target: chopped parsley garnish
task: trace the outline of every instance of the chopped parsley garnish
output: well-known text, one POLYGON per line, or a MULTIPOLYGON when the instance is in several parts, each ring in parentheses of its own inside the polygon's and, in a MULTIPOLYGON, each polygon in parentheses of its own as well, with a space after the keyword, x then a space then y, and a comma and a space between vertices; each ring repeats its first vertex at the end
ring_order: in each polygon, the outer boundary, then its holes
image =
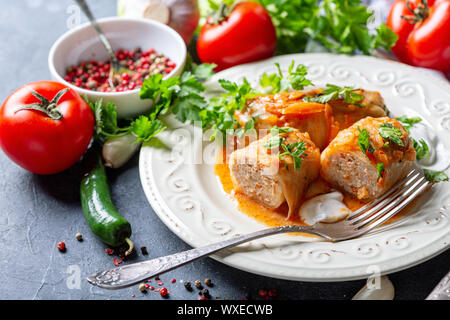
POLYGON ((273 126, 270 130, 271 135, 273 136, 277 135, 281 133, 287 133, 292 131, 294 129, 287 127, 281 128, 277 126, 273 126))
POLYGON ((295 142, 291 144, 281 144, 281 148, 282 148, 284 152, 280 154, 279 155, 280 158, 284 160, 286 167, 286 161, 284 157, 287 156, 291 156, 294 162, 294 167, 297 171, 301 169, 303 158, 301 158, 308 155, 304 152, 306 151, 305 142, 301 141, 298 142, 295 142))
POLYGON ((276 136, 271 136, 264 144, 263 146, 266 148, 271 150, 280 148, 282 144, 285 139, 284 137, 280 137, 279 135, 274 135, 276 136))
POLYGON ((413 139, 412 139, 414 150, 415 148, 416 154, 416 159, 419 160, 423 159, 429 156, 430 152, 427 143, 422 139, 420 139, 419 142, 417 140, 413 139))
POLYGON ((295 62, 293 60, 290 65, 288 71, 287 77, 284 76, 278 63, 275 63, 276 68, 277 66, 278 73, 271 74, 263 73, 259 83, 262 88, 272 87, 272 93, 277 93, 287 91, 291 89, 298 90, 304 89, 307 85, 313 85, 311 81, 305 78, 307 74, 307 69, 305 65, 300 64, 294 69, 295 62))
POLYGON ((383 139, 387 141, 388 140, 400 146, 404 146, 404 144, 401 138, 403 135, 400 129, 396 128, 392 124, 388 123, 384 123, 382 124, 381 124, 378 132, 383 139))
POLYGON ((375 151, 373 146, 371 144, 369 139, 370 137, 368 131, 364 128, 362 131, 358 126, 358 129, 360 133, 358 137, 358 145, 363 153, 366 157, 368 152, 372 154, 375 151))
POLYGON ((385 170, 384 163, 377 163, 377 172, 379 177, 382 178, 383 176, 382 174, 385 170))
POLYGON ((405 116, 395 118, 400 122, 401 122, 403 126, 408 133, 410 132, 410 128, 414 126, 413 125, 422 121, 423 120, 419 117, 415 117, 409 118, 405 116))
POLYGON ((431 182, 436 182, 449 181, 449 177, 444 172, 440 171, 431 170, 427 169, 423 169, 424 175, 427 180, 431 182))
POLYGON ((327 84, 322 93, 316 97, 304 97, 303 100, 310 102, 326 103, 330 101, 342 99, 346 103, 352 104, 359 107, 365 107, 359 103, 363 100, 363 96, 355 92, 359 89, 355 89, 352 87, 341 87, 331 84, 327 84))
POLYGON ((289 144, 284 143, 286 139, 280 136, 279 133, 284 133, 291 132, 293 128, 280 128, 275 126, 270 129, 270 138, 265 142, 263 146, 268 149, 279 149, 281 148, 283 152, 279 152, 278 156, 284 163, 287 170, 288 168, 285 156, 291 156, 293 160, 295 170, 300 170, 303 159, 302 157, 308 156, 305 152, 306 148, 304 141, 300 141, 289 144))

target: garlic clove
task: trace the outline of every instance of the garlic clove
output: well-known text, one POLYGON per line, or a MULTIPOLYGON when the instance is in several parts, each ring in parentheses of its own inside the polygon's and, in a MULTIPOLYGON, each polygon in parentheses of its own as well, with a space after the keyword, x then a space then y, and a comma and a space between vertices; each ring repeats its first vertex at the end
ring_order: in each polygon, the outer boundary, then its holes
POLYGON ((160 3, 156 2, 155 3, 151 3, 147 6, 143 12, 143 17, 147 19, 155 20, 162 23, 167 24, 169 24, 170 20, 170 9, 164 3, 160 3))
POLYGON ((123 136, 111 138, 106 141, 103 146, 102 150, 102 154, 106 167, 118 168, 125 164, 138 150, 141 144, 136 142, 136 137, 132 134, 128 134, 123 136))
POLYGON ((351 300, 393 300, 395 295, 395 291, 394 287, 392 283, 387 276, 382 276, 378 278, 372 278, 373 283, 367 283, 351 300))

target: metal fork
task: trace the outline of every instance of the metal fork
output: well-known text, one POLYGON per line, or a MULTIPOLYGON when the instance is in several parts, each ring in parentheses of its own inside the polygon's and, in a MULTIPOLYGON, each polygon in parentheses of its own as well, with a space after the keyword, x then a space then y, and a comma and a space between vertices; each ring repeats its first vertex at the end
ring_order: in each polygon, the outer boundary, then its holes
POLYGON ((299 232, 317 235, 328 241, 340 241, 358 237, 372 230, 385 222, 399 212, 414 199, 433 184, 425 179, 422 170, 413 169, 404 179, 396 184, 386 193, 381 197, 353 212, 342 221, 334 223, 317 223, 311 226, 289 225, 271 228, 236 237, 209 245, 154 259, 122 266, 90 275, 87 279, 91 284, 107 289, 118 289, 127 287, 156 276, 217 252, 249 241, 268 236, 282 233, 299 232))

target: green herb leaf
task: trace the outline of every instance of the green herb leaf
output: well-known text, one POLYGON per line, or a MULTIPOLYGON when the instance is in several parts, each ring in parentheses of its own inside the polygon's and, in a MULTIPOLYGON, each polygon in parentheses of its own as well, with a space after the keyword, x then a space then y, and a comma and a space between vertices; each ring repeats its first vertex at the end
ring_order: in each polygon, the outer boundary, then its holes
POLYGON ((413 125, 422 121, 423 120, 419 117, 415 117, 409 118, 405 116, 395 118, 400 122, 401 122, 403 126, 408 133, 410 132, 410 128, 414 126, 413 125))
POLYGON ((198 78, 201 79, 209 79, 214 73, 214 68, 218 65, 206 63, 202 63, 204 64, 197 65, 193 65, 192 70, 193 75, 198 78))
POLYGON ((280 135, 273 135, 275 136, 271 136, 263 145, 265 148, 270 149, 279 149, 285 139, 284 138, 279 136, 280 135))
POLYGON ((429 153, 429 148, 426 142, 422 139, 419 140, 419 142, 414 139, 412 139, 414 150, 415 148, 416 154, 416 159, 419 160, 420 160, 429 156, 430 152, 429 153))
POLYGON ((205 89, 203 85, 199 81, 191 72, 187 71, 181 76, 176 93, 177 98, 172 104, 172 112, 175 114, 176 118, 182 122, 191 121, 201 121, 200 111, 207 107, 207 102, 202 94, 205 89))
POLYGON ((308 40, 312 39, 332 51, 348 54, 359 52, 369 55, 377 48, 383 48, 389 51, 399 37, 383 23, 373 33, 369 32, 368 25, 373 17, 373 12, 363 5, 360 0, 324 0, 320 1, 310 0, 258 0, 266 9, 271 17, 277 32, 277 54, 304 52, 308 40))
POLYGON ((211 140, 215 140, 219 137, 219 142, 226 143, 226 134, 235 134, 238 129, 237 135, 239 131, 238 121, 234 116, 235 112, 244 108, 247 100, 256 96, 257 94, 250 85, 246 78, 244 78, 242 83, 240 84, 235 83, 228 80, 221 79, 217 81, 226 92, 209 100, 205 108, 199 112, 202 123, 203 129, 211 129, 213 132, 210 138, 211 140))
POLYGON ((294 167, 296 170, 300 170, 303 159, 302 157, 308 156, 305 152, 306 148, 304 141, 300 141, 289 144, 283 144, 287 140, 279 134, 290 132, 294 129, 286 127, 282 128, 275 126, 270 129, 270 138, 262 145, 266 148, 272 150, 278 150, 281 148, 283 152, 278 154, 279 158, 284 161, 285 167, 288 168, 286 160, 286 155, 292 157, 294 163, 294 167))
POLYGON ((379 177, 381 178, 383 177, 382 174, 385 170, 384 163, 377 163, 377 172, 379 177))
POLYGON ((305 77, 307 74, 307 67, 301 64, 297 65, 294 70, 295 63, 294 60, 290 64, 287 77, 284 77, 279 64, 274 63, 278 70, 278 74, 275 73, 268 75, 264 72, 260 80, 260 86, 263 88, 272 87, 272 92, 275 93, 287 91, 291 89, 297 90, 301 90, 309 85, 313 85, 313 83, 305 77))
POLYGON ((270 134, 273 136, 278 135, 283 133, 287 133, 292 131, 293 129, 289 127, 283 127, 281 128, 277 126, 272 126, 270 130, 270 134))
POLYGON ((381 47, 388 51, 394 46, 398 39, 398 35, 383 23, 376 30, 376 34, 375 38, 372 38, 371 43, 371 49, 375 49, 381 47))
POLYGON ((119 128, 117 117, 117 112, 115 104, 109 103, 103 106, 102 99, 98 99, 95 103, 88 103, 92 110, 94 114, 95 120, 95 138, 101 140, 121 135, 128 130, 128 127, 119 128))
POLYGON ((427 180, 431 182, 436 182, 449 181, 449 179, 446 173, 444 172, 426 169, 423 169, 424 175, 427 180))
POLYGON ((276 30, 277 40, 277 55, 282 54, 304 52, 308 38, 308 34, 304 32, 304 29, 308 27, 311 21, 311 17, 317 14, 319 9, 316 0, 298 0, 294 1, 290 0, 258 0, 258 2, 264 6, 270 15, 276 30))
POLYGON ((396 144, 400 146, 404 146, 404 144, 401 138, 403 134, 402 134, 401 130, 393 126, 392 124, 388 123, 384 123, 380 125, 379 131, 378 131, 381 137, 385 140, 389 140, 396 144))
POLYGON ((163 124, 159 119, 152 120, 148 117, 142 115, 131 123, 130 130, 137 138, 137 142, 148 141, 157 134, 162 131, 166 128, 163 124))
POLYGON ((373 147, 370 142, 370 136, 368 132, 365 128, 362 131, 358 126, 358 129, 360 133, 358 137, 358 145, 363 153, 367 158, 367 152, 371 153, 371 154, 375 151, 373 147))
POLYGON ((307 156, 308 155, 304 152, 306 151, 305 142, 303 141, 298 141, 300 142, 295 142, 291 144, 281 144, 281 148, 282 148, 284 152, 280 154, 279 153, 279 157, 285 161, 286 164, 285 156, 291 156, 293 160, 295 170, 300 170, 302 165, 303 157, 307 156))
POLYGON ((358 90, 351 87, 340 87, 336 85, 331 84, 327 84, 322 93, 316 97, 305 97, 302 99, 306 101, 313 102, 326 103, 330 101, 342 99, 345 103, 349 103, 355 105, 359 107, 365 107, 358 102, 363 101, 363 96, 355 92, 358 90))

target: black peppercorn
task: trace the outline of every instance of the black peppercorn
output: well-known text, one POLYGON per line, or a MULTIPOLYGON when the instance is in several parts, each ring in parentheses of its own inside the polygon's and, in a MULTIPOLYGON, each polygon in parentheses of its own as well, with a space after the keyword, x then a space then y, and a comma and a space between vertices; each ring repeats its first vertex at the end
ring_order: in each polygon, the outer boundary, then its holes
POLYGON ((207 298, 211 297, 210 296, 208 289, 204 289, 200 291, 203 296, 207 298))
POLYGON ((187 288, 185 289, 191 291, 192 289, 191 282, 187 281, 184 283, 184 287, 187 288))

